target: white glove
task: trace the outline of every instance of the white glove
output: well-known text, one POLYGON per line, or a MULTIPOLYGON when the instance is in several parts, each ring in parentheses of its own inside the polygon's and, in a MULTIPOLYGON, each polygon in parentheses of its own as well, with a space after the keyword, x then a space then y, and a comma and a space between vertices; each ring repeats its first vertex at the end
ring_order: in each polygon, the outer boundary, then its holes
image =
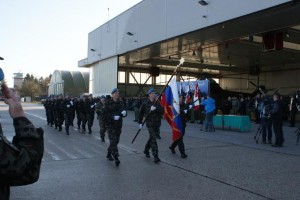
POLYGON ((69 106, 71 105, 67 105, 67 108, 71 107, 69 106))
POLYGON ((95 105, 91 105, 90 108, 93 108, 94 106, 95 105))
POLYGON ((190 105, 189 105, 189 110, 194 106, 190 105))
POLYGON ((187 114, 187 110, 183 110, 185 114, 187 114))
POLYGON ((73 101, 70 101, 70 103, 73 107, 73 101))
POLYGON ((144 124, 139 124, 139 129, 142 129, 143 125, 144 124))
POLYGON ((96 106, 96 103, 94 103, 94 106, 96 106))
POLYGON ((120 116, 114 116, 114 120, 116 120, 116 121, 120 119, 120 116))
POLYGON ((300 105, 297 105, 297 109, 300 113, 300 105))
POLYGON ((156 107, 152 105, 150 109, 152 111, 156 110, 156 107))
POLYGON ((126 111, 124 109, 121 113, 123 116, 124 118, 126 115, 126 111))

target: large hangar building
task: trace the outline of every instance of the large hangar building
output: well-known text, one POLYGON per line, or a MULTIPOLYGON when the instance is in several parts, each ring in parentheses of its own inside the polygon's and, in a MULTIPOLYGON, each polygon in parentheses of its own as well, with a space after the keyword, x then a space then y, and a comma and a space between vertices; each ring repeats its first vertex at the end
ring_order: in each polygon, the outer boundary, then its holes
POLYGON ((55 70, 52 75, 50 82, 48 91, 48 95, 57 95, 64 94, 62 95, 68 94, 74 96, 79 96, 79 95, 84 93, 88 93, 89 89, 89 83, 88 85, 89 77, 89 72, 71 71, 59 70, 55 70))
POLYGON ((177 80, 192 80, 209 77, 217 79, 222 88, 242 92, 251 92, 256 88, 250 82, 264 85, 269 89, 280 88, 280 93, 285 94, 298 89, 300 85, 300 31, 300 2, 296 0, 253 0, 249 1, 237 0, 144 0, 92 31, 88 35, 88 43, 87 58, 78 62, 78 67, 90 68, 89 81, 89 92, 98 95, 110 93, 111 89, 115 87, 119 88, 123 96, 135 96, 144 95, 150 86, 158 88, 165 84, 178 64, 181 57, 185 57, 185 63, 179 70, 177 80))

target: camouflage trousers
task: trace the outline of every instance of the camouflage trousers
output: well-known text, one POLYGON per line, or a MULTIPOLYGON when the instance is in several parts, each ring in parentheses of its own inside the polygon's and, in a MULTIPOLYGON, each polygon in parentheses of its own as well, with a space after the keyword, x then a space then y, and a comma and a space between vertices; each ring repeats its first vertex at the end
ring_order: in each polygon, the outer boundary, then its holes
POLYGON ((108 129, 108 135, 110 142, 110 146, 109 144, 108 150, 107 148, 109 154, 113 154, 111 155, 115 158, 118 158, 119 154, 118 153, 118 148, 117 146, 119 142, 121 133, 121 129, 118 129, 110 127, 108 129))
POLYGON ((148 127, 149 134, 149 138, 145 146, 145 151, 148 152, 149 152, 150 148, 151 148, 153 156, 158 156, 158 147, 156 139, 156 136, 159 132, 159 126, 155 127, 148 127))
POLYGON ((80 113, 80 111, 76 110, 77 124, 77 125, 80 130, 81 126, 82 118, 80 117, 82 117, 80 113))
POLYGON ((87 115, 87 119, 88 129, 90 132, 92 127, 93 126, 94 118, 94 113, 88 113, 87 115))
POLYGON ((65 130, 68 131, 70 126, 72 123, 72 115, 68 113, 64 113, 65 126, 65 130))
POLYGON ((81 121, 82 125, 81 123, 82 127, 82 130, 86 131, 84 130, 86 130, 87 116, 85 113, 81 113, 80 115, 81 121))
POLYGON ((101 119, 99 120, 100 132, 100 137, 103 138, 105 137, 105 133, 107 130, 105 123, 105 121, 101 119))

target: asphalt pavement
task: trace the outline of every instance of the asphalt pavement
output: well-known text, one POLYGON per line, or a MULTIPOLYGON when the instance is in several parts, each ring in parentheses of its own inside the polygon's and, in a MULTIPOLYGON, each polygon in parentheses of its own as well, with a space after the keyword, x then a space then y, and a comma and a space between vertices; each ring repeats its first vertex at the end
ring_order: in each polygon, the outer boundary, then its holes
MULTIPOLYGON (((158 140, 159 156, 162 161, 158 164, 153 163, 153 156, 147 159, 143 153, 144 146, 148 138, 148 131, 144 128, 132 145, 131 141, 138 130, 138 124, 133 121, 133 112, 128 112, 128 116, 124 119, 122 132, 119 147, 121 165, 117 168, 113 162, 106 159, 106 150, 108 146, 108 140, 104 143, 100 141, 98 123, 95 118, 92 135, 84 134, 74 127, 70 131, 70 135, 66 135, 65 131, 59 132, 46 124, 45 112, 41 104, 24 103, 24 108, 27 116, 34 124, 44 129, 45 151, 41 169, 40 179, 32 185, 11 187, 11 200, 117 200, 122 199, 126 200, 139 199, 145 200, 204 199, 228 199, 233 200, 256 199, 267 199, 300 200, 300 144, 296 147, 296 136, 294 131, 298 128, 283 126, 285 141, 283 147, 279 148, 266 144, 256 143, 254 139, 258 126, 252 122, 251 132, 241 132, 233 130, 226 130, 218 129, 214 132, 200 132, 200 124, 188 123, 184 140, 187 156, 186 160, 181 158, 177 148, 176 154, 172 154, 168 148, 171 143, 171 129, 164 119, 162 123, 161 132, 162 139, 158 140)), ((14 134, 12 121, 7 112, 7 106, 0 102, 0 120, 5 134, 10 141, 14 134)))

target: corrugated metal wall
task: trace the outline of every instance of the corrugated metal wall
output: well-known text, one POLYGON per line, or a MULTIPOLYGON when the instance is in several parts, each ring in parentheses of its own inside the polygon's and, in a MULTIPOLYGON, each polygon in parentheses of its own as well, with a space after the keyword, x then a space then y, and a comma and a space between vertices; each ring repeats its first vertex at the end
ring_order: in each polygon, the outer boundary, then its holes
POLYGON ((90 80, 90 85, 89 92, 96 96, 104 95, 109 94, 111 93, 112 89, 117 87, 117 80, 118 60, 118 56, 116 56, 101 61, 93 65, 90 69, 90 77, 89 82, 90 80))
POLYGON ((180 35, 207 27, 216 24, 265 9, 290 1, 291 0, 253 0, 249 1, 241 0, 208 0, 208 6, 201 6, 197 0, 192 1, 174 0, 145 0, 131 8, 89 33, 88 42, 88 57, 85 64, 91 64, 99 60, 105 59, 115 55, 120 55, 126 52, 165 40, 180 35), (208 18, 202 18, 203 14, 208 18))

